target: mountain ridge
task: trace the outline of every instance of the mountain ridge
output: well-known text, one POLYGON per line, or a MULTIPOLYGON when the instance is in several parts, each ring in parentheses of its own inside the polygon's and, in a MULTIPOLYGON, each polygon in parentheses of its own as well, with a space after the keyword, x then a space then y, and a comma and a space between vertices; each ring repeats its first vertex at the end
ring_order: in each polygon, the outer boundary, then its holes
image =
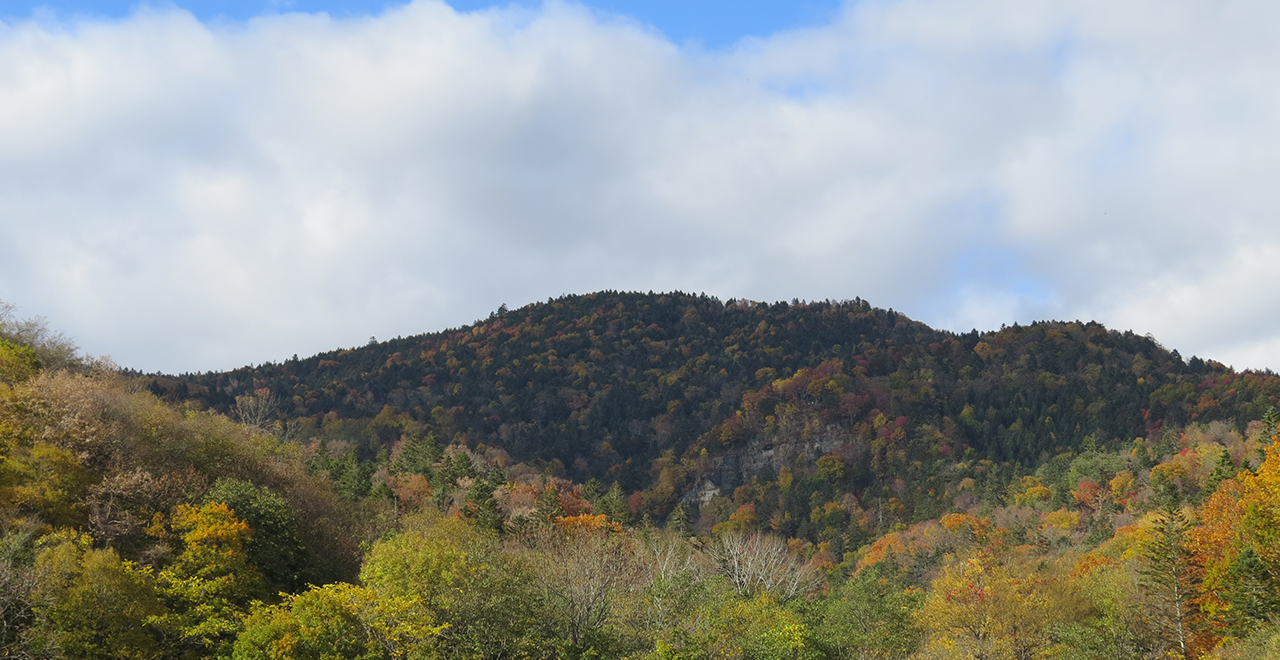
MULTIPOLYGON (((1047 321, 984 332, 958 333, 937 329, 861 300, 761 303, 682 293, 649 294, 607 291, 562 297, 496 313, 468 326, 224 372, 148 378, 155 394, 233 413, 237 396, 266 395, 281 403, 281 415, 302 438, 339 439, 353 444, 358 458, 371 461, 393 450, 406 423, 420 426, 443 442, 502 449, 513 462, 526 462, 577 481, 620 481, 626 491, 653 489, 661 482, 654 462, 664 455, 687 461, 705 451, 713 457, 747 444, 777 444, 779 405, 797 434, 814 425, 835 428, 849 442, 855 493, 883 486, 892 473, 915 470, 914 463, 955 460, 964 454, 1030 468, 1087 440, 1108 447, 1158 435, 1162 426, 1221 420, 1244 424, 1280 401, 1280 379, 1267 372, 1237 372, 1211 360, 1183 359, 1150 337, 1108 329, 1098 323, 1047 321)), ((648 513, 665 516, 693 484, 686 479, 648 513)))

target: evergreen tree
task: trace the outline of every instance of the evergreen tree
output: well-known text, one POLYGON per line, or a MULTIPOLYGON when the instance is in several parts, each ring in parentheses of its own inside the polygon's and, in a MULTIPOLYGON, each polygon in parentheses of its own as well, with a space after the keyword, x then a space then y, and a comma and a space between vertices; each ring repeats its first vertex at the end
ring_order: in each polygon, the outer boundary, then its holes
POLYGON ((1192 600, 1197 596, 1198 578, 1186 540, 1189 521, 1179 508, 1168 506, 1162 508, 1152 531, 1152 536, 1143 549, 1141 570, 1141 584, 1152 605, 1147 611, 1148 620, 1154 632, 1170 646, 1169 650, 1177 657, 1187 660, 1192 657, 1190 645, 1196 610, 1192 600))
POLYGON ((669 515, 666 524, 666 528, 670 530, 682 533, 687 533, 690 529, 689 512, 685 504, 682 502, 677 504, 669 515))
POLYGON ((477 526, 496 532, 503 532, 503 520, 500 509, 494 495, 495 491, 502 485, 502 481, 497 470, 490 470, 472 483, 467 495, 465 510, 468 517, 474 520, 477 526))
POLYGON ((602 494, 601 483, 597 478, 592 477, 584 484, 583 491, 583 495, 586 500, 594 504, 602 494))
POLYGON ((1220 595, 1231 606, 1228 612, 1228 624, 1233 632, 1243 637, 1260 625, 1275 619, 1280 613, 1280 580, 1276 571, 1250 547, 1246 546, 1241 550, 1229 568, 1220 595))
POLYGON ((611 486, 608 492, 600 498, 596 512, 606 515, 610 521, 626 525, 630 524, 632 520, 628 505, 619 483, 615 481, 611 486))
POLYGON ((1219 486, 1222 482, 1235 477, 1238 471, 1238 467, 1234 460, 1225 448, 1220 453, 1213 470, 1205 482, 1204 488, 1201 494, 1202 498, 1207 497, 1217 490, 1219 486))
POLYGON ((553 485, 544 482, 541 492, 535 504, 534 519, 541 524, 551 524, 556 518, 565 515, 560 503, 558 488, 553 485))
POLYGON ((425 436, 412 435, 406 438, 397 458, 391 468, 392 473, 405 475, 410 474, 419 474, 431 480, 433 473, 433 465, 440 459, 442 451, 433 433, 429 433, 425 436))
POLYGON ((336 489, 347 501, 355 501, 368 495, 372 487, 371 478, 376 468, 373 463, 359 461, 354 450, 349 450, 344 456, 329 463, 330 477, 336 485, 336 489))
POLYGON ((1257 450, 1257 463, 1259 469, 1266 458, 1266 449, 1277 439, 1277 435, 1280 434, 1280 412, 1272 405, 1264 414, 1262 420, 1264 424, 1263 434, 1257 450))

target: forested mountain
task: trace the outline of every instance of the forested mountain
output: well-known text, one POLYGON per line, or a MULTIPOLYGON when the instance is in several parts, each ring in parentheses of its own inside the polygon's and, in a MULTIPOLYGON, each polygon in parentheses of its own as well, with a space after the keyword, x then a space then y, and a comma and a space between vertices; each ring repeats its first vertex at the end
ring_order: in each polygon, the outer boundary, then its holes
POLYGON ((575 481, 619 482, 628 493, 660 485, 653 460, 699 463, 664 496, 650 499, 644 511, 661 520, 702 475, 729 491, 755 475, 774 476, 794 443, 807 443, 810 462, 833 450, 845 454, 848 490, 878 492, 900 477, 922 488, 950 463, 986 460, 1025 471, 1090 439, 1096 446, 1129 448, 1135 438, 1156 437, 1162 427, 1223 420, 1240 429, 1280 400, 1280 379, 1271 374, 1239 373, 1195 357, 1187 361, 1148 338, 1106 329, 1097 323, 1051 322, 964 334, 935 330, 899 314, 857 301, 764 304, 688 294, 601 293, 566 297, 498 313, 471 326, 227 372, 150 379, 150 390, 175 401, 192 400, 217 411, 232 412, 238 396, 270 397, 298 437, 346 441, 363 461, 390 450, 407 424, 445 444, 501 449, 509 458, 575 481))
POLYGON ((1280 658, 1280 378, 1169 352, 1152 339, 1081 322, 1050 322, 963 334, 939 331, 861 301, 765 304, 688 295, 602 292, 500 311, 473 326, 222 373, 150 376, 79 358, 71 342, 0 304, 0 658, 426 659, 431 658, 985 659, 1280 658))

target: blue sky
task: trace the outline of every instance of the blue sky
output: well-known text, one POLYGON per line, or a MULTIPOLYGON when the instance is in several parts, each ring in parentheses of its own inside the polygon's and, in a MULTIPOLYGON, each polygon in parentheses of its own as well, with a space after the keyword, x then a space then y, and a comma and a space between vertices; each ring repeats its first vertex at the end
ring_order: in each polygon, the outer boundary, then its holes
POLYGON ((145 371, 210 371, 464 325, 507 306, 597 290, 681 290, 757 300, 862 298, 941 328, 963 331, 1045 319, 1082 319, 1154 336, 1168 347, 1242 367, 1280 368, 1280 221, 1280 87, 1264 84, 1280 67, 1280 3, 1210 0, 820 0, 782 3, 603 0, 486 7, 480 0, 402 5, 314 0, 218 2, 181 1, 139 13, 121 1, 0 2, 0 193, 0 299, 76 338, 87 351, 145 371))
MULTIPOLYGON (((655 28, 676 43, 697 42, 710 49, 730 45, 745 36, 767 36, 782 30, 825 23, 837 13, 841 5, 838 0, 801 0, 779 1, 733 0, 597 0, 581 3, 605 12, 629 16, 646 25, 655 28)), ((188 10, 202 20, 225 18, 240 20, 260 15, 292 11, 313 13, 326 12, 335 17, 376 14, 387 7, 404 3, 381 0, 181 0, 171 3, 160 0, 148 4, 154 7, 177 6, 188 10)), ((79 14, 116 18, 127 16, 139 3, 133 0, 4 0, 0 16, 9 19, 30 17, 37 9, 52 10, 58 14, 79 14)), ((506 5, 536 5, 536 2, 494 2, 486 0, 452 0, 448 3, 460 12, 506 5)))

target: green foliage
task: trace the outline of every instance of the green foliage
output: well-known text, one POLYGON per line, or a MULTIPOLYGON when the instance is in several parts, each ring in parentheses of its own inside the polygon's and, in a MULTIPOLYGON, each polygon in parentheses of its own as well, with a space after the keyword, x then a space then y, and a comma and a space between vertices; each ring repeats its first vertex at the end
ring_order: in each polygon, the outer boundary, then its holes
MULTIPOLYGON (((188 392, 216 407, 229 406, 227 391, 265 384, 270 391, 297 395, 300 416, 374 420, 394 413, 434 428, 443 443, 460 434, 506 450, 519 460, 558 459, 583 480, 640 459, 623 477, 633 480, 660 451, 671 446, 679 453, 711 431, 720 439, 740 441, 754 430, 720 426, 747 408, 732 397, 771 391, 772 382, 839 362, 840 374, 800 393, 829 420, 851 425, 872 420, 877 412, 944 429, 946 417, 958 422, 967 406, 973 411, 959 435, 948 431, 951 448, 963 443, 996 460, 1038 461, 1042 452, 1079 444, 1089 434, 1101 448, 1113 439, 1144 435, 1148 417, 1176 424, 1262 414, 1280 385, 1272 376, 1234 373, 1215 363, 1188 364, 1143 336, 1109 331, 1095 323, 1042 323, 965 336, 934 330, 861 301, 763 304, 680 294, 635 294, 605 292, 538 303, 468 327, 226 373, 191 376, 184 380, 188 392), (621 453, 623 460, 594 454, 601 439, 621 453), (665 438, 661 446, 646 449, 648 438, 660 427, 665 438)), ((764 419, 796 393, 777 391, 759 400, 764 419)), ((178 382, 156 383, 165 391, 177 391, 178 382)))
POLYGON ((1158 632, 1171 652, 1182 658, 1191 658, 1192 639, 1198 613, 1192 602, 1198 594, 1198 574, 1192 562, 1192 552, 1188 549, 1186 534, 1190 525, 1183 511, 1172 506, 1167 506, 1159 512, 1151 536, 1142 549, 1141 584, 1150 598, 1152 607, 1147 613, 1148 624, 1158 632))
POLYGON ((237 660, 426 660, 439 657, 434 648, 436 639, 446 627, 435 625, 431 614, 413 597, 387 598, 368 589, 348 584, 338 583, 314 588, 297 596, 288 596, 283 604, 272 606, 259 606, 246 621, 245 629, 236 642, 232 659, 237 660))
POLYGON ((0 383, 16 384, 26 380, 38 372, 41 367, 41 363, 36 352, 30 348, 12 343, 0 338, 0 383))
POLYGON ((180 540, 181 552, 156 575, 159 589, 170 610, 162 615, 156 615, 150 620, 177 635, 179 646, 195 656, 227 655, 239 631, 250 603, 265 596, 261 575, 248 561, 245 545, 252 532, 247 524, 237 518, 225 503, 213 502, 198 508, 190 505, 178 505, 172 515, 172 531, 180 540))
POLYGON ((904 585, 900 576, 887 575, 884 569, 873 567, 845 582, 828 600, 820 601, 807 612, 811 624, 813 644, 825 658, 859 660, 905 658, 919 646, 923 632, 916 626, 913 615, 923 602, 924 592, 904 585))
MULTIPOLYGON (((1047 322, 967 335, 938 331, 858 300, 770 305, 692 295, 603 292, 528 305, 467 327, 229 372, 151 379, 152 389, 228 411, 236 398, 260 390, 291 401, 289 428, 321 445, 347 448, 331 456, 322 450, 313 466, 328 476, 349 502, 369 495, 376 457, 395 448, 395 460, 382 464, 390 475, 422 475, 430 481, 434 505, 449 510, 484 494, 457 492, 460 479, 477 477, 468 457, 441 453, 449 445, 503 452, 503 465, 522 463, 545 474, 597 485, 582 494, 613 521, 662 520, 713 472, 725 498, 756 475, 767 481, 787 467, 797 478, 785 488, 764 486, 733 505, 756 510, 732 523, 747 530, 764 527, 817 544, 826 542, 837 557, 896 524, 909 524, 941 515, 970 493, 984 503, 1001 506, 1011 484, 1052 456, 1066 456, 1063 471, 1041 481, 1053 496, 1039 506, 1070 507, 1082 479, 1104 486, 1118 471, 1141 469, 1176 452, 1177 429, 1192 422, 1258 419, 1280 394, 1280 379, 1270 374, 1232 371, 1215 362, 1184 361, 1150 339, 1088 323, 1047 322), (876 504, 875 525, 865 525, 853 509, 815 511, 848 495, 876 504), (1161 427, 1155 446, 1143 445, 1137 464, 1112 450, 1161 427), (601 493, 600 484, 618 484, 619 493, 601 493)), ((735 513, 711 509, 689 526, 705 532, 735 513)))
POLYGON ((374 544, 360 574, 361 582, 383 597, 395 599, 415 598, 443 624, 448 624, 438 639, 442 654, 451 657, 539 657, 551 642, 542 635, 546 619, 527 573, 519 562, 501 552, 496 538, 459 519, 423 514, 406 521, 404 532, 374 544))
POLYGON ((708 604, 698 618, 699 625, 691 631, 682 633, 672 640, 658 640, 652 652, 636 657, 648 660, 692 660, 696 658, 720 658, 740 660, 796 660, 822 657, 813 647, 808 630, 795 614, 778 606, 766 595, 741 601, 737 599, 721 600, 708 604))
POLYGON ((248 524, 253 533, 245 544, 246 559, 266 578, 269 592, 284 591, 294 592, 302 590, 313 579, 310 574, 311 562, 308 549, 301 538, 298 514, 286 500, 269 490, 241 480, 224 478, 217 481, 204 497, 206 503, 222 502, 229 506, 237 517, 248 524))
POLYGON ((614 482, 609 489, 598 501, 596 510, 606 516, 609 520, 623 524, 630 524, 632 517, 628 505, 618 482, 614 482))
POLYGON ((148 660, 161 655, 164 629, 154 623, 168 613, 159 595, 155 580, 148 570, 123 560, 112 550, 89 548, 89 538, 67 534, 49 539, 49 545, 36 557, 35 566, 38 586, 34 595, 37 635, 46 639, 46 645, 58 648, 63 656, 71 660, 122 659, 148 660))
POLYGON ((606 293, 535 304, 462 329, 226 373, 131 380, 54 361, 48 330, 16 326, 0 311, 0 650, 16 657, 261 658, 924 658, 957 656, 1089 658, 1177 656, 1262 652, 1274 643, 1280 461, 1258 461, 1274 430, 1280 378, 1169 354, 1151 340, 1092 324, 1051 322, 962 335, 937 331, 858 301, 767 305, 676 294, 606 293), (191 401, 171 406, 154 395, 191 401))
POLYGON ((413 435, 403 439, 399 454, 392 466, 392 471, 397 474, 418 474, 430 479, 433 474, 433 464, 440 459, 442 453, 434 435, 429 433, 424 436, 413 435))

